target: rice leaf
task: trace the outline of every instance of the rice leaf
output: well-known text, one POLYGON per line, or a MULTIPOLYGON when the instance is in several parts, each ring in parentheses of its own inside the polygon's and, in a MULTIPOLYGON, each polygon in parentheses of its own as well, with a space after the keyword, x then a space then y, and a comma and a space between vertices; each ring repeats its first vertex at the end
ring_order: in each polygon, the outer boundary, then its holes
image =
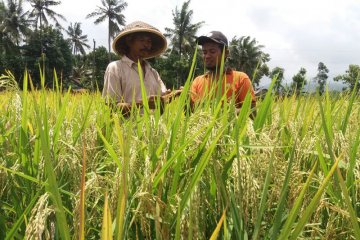
POLYGON ((221 217, 215 229, 210 238, 210 240, 216 240, 218 236, 221 229, 222 223, 223 225, 224 220, 226 217, 226 208, 225 208, 221 217))
MULTIPOLYGON (((315 210, 320 200, 320 198, 334 173, 337 168, 340 158, 337 158, 335 162, 330 170, 328 175, 326 177, 317 191, 315 195, 310 202, 305 210, 305 211, 301 217, 299 217, 299 220, 292 233, 289 239, 298 239, 300 233, 307 222, 311 215, 315 210)), ((282 239, 287 239, 289 238, 285 238, 285 232, 284 234, 284 238, 282 239)), ((289 223, 294 220, 292 218, 289 222, 289 223)))
POLYGON ((108 202, 108 196, 106 192, 105 194, 105 200, 103 213, 103 217, 101 235, 101 240, 113 240, 112 229, 112 222, 111 217, 110 210, 108 202))
POLYGON ((39 198, 40 192, 39 190, 38 192, 31 200, 26 208, 23 213, 13 225, 9 232, 6 233, 6 235, 5 240, 11 240, 15 238, 15 236, 18 232, 26 217, 32 209, 39 198))
POLYGON ((288 194, 288 185, 289 185, 292 166, 294 161, 295 151, 297 144, 295 141, 293 148, 292 146, 290 157, 288 163, 287 169, 284 181, 284 183, 281 190, 280 197, 274 217, 273 224, 271 231, 271 239, 276 239, 279 233, 281 225, 281 223, 284 213, 286 201, 288 194))
POLYGON ((312 178, 317 167, 317 162, 316 162, 313 167, 298 197, 297 197, 293 206, 281 231, 279 238, 278 237, 279 240, 284 239, 288 239, 288 238, 291 233, 292 227, 298 216, 300 211, 301 205, 303 201, 306 192, 310 185, 312 178))
POLYGON ((273 150, 270 160, 269 165, 269 166, 265 179, 265 180, 262 193, 261 195, 261 199, 259 208, 258 213, 256 217, 256 221, 253 234, 252 239, 258 239, 259 232, 261 225, 262 219, 265 209, 267 201, 268 194, 268 190, 270 183, 270 178, 272 174, 273 170, 274 152, 273 150))

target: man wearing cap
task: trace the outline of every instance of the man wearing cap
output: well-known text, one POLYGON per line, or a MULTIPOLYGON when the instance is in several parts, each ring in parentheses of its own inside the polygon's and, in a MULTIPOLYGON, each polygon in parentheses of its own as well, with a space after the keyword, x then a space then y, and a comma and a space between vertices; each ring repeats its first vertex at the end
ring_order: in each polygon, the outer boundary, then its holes
POLYGON ((112 46, 113 50, 122 57, 117 61, 111 62, 107 67, 104 78, 104 86, 102 96, 106 98, 107 102, 112 104, 115 103, 122 111, 124 115, 129 114, 133 102, 138 106, 142 104, 141 84, 138 69, 138 62, 140 63, 143 76, 143 80, 150 108, 155 108, 156 96, 160 96, 160 100, 161 104, 168 95, 168 92, 157 71, 151 67, 145 59, 153 58, 164 52, 167 46, 167 40, 160 31, 154 27, 146 23, 140 21, 136 21, 127 25, 114 40, 112 46))
POLYGON ((230 100, 234 96, 236 109, 238 113, 247 94, 251 94, 252 102, 251 106, 253 110, 251 117, 254 118, 255 114, 254 108, 256 104, 255 94, 250 80, 246 73, 237 71, 224 67, 224 72, 220 74, 220 68, 223 50, 224 52, 224 63, 229 54, 228 45, 228 41, 224 34, 218 31, 212 31, 207 35, 198 37, 197 40, 198 44, 202 46, 202 50, 205 67, 208 71, 204 74, 195 78, 191 86, 191 102, 193 106, 201 101, 210 95, 213 96, 219 86, 222 86, 222 94, 226 94, 227 99, 230 100), (222 75, 222 81, 218 80, 222 75))

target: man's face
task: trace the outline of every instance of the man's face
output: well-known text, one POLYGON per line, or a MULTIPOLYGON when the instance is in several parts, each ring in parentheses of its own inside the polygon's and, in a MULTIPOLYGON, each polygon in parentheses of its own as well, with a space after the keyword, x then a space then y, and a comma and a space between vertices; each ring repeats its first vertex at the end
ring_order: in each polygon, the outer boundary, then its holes
POLYGON ((139 58, 146 58, 149 54, 151 50, 152 44, 152 39, 150 35, 145 33, 141 33, 133 36, 131 38, 127 43, 129 47, 130 51, 130 55, 135 56, 139 58))
POLYGON ((208 70, 212 70, 215 71, 217 67, 219 68, 221 63, 222 51, 221 46, 220 48, 219 44, 212 42, 207 42, 202 45, 202 50, 205 66, 208 70))

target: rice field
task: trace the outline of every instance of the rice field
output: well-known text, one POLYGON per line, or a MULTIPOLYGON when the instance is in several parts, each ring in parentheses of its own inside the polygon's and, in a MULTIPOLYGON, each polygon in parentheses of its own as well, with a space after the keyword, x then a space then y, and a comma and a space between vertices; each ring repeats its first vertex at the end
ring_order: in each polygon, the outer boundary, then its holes
POLYGON ((166 106, 164 113, 160 114, 159 107, 152 113, 145 103, 144 114, 139 114, 135 109, 130 118, 124 118, 120 113, 106 105, 99 92, 76 94, 62 91, 59 85, 52 91, 46 90, 30 91, 31 83, 25 75, 24 89, 0 92, 0 239, 356 239, 360 239, 360 173, 359 154, 360 132, 360 99, 355 92, 337 95, 309 96, 288 96, 280 99, 269 92, 264 99, 259 99, 256 106, 257 115, 254 120, 250 119, 250 96, 246 99, 239 114, 235 113, 234 106, 221 98, 205 101, 195 109, 193 113, 189 113, 189 78, 180 97, 166 106))

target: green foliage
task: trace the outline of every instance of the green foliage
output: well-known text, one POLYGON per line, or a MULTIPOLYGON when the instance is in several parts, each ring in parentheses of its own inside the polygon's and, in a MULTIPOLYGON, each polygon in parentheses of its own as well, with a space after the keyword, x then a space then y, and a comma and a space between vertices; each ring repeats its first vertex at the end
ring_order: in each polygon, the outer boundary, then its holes
POLYGON ((0 22, 2 22, 5 18, 6 13, 5 15, 5 9, 6 9, 5 5, 3 1, 1 1, 0 4, 0 22))
POLYGON ((68 239, 77 236, 80 221, 84 220, 85 239, 99 239, 104 206, 104 194, 108 192, 108 210, 114 217, 112 222, 114 237, 128 239, 208 239, 215 231, 220 239, 270 239, 279 237, 283 239, 356 239, 359 235, 357 217, 359 194, 357 157, 360 135, 360 131, 352 131, 357 125, 360 111, 357 94, 343 95, 336 98, 318 96, 318 105, 313 97, 285 97, 281 101, 275 100, 270 89, 264 100, 258 100, 257 105, 258 114, 254 121, 249 119, 251 99, 248 95, 238 116, 231 102, 206 99, 204 104, 196 106, 191 116, 183 111, 189 103, 189 88, 195 65, 194 59, 182 94, 165 108, 163 115, 159 114, 160 109, 140 115, 135 111, 126 119, 115 109, 111 110, 105 103, 99 92, 81 95, 62 94, 60 89, 27 92, 28 81, 24 82, 24 91, 8 91, 0 94, 0 223, 2 238, 32 239, 36 237, 58 239, 68 239), (80 176, 84 177, 84 215, 79 215, 80 176), (82 160, 85 154, 88 158, 85 166, 82 160), (219 230, 220 219, 224 219, 219 230))
MULTIPOLYGON (((179 55, 173 52, 167 51, 164 56, 154 59, 150 60, 153 68, 157 69, 161 77, 168 89, 179 88, 180 86, 184 86, 191 66, 191 61, 185 57, 179 59, 179 55)), ((194 71, 194 76, 196 76, 204 73, 204 69, 201 56, 197 55, 196 57, 197 61, 196 67, 194 71)))
POLYGON ((306 70, 305 68, 301 68, 297 74, 293 76, 292 80, 293 80, 292 84, 291 85, 292 90, 297 94, 299 94, 303 91, 302 90, 307 83, 306 78, 306 70))
POLYGON ((328 79, 328 75, 329 71, 325 64, 321 62, 319 62, 318 67, 318 72, 315 78, 315 82, 316 80, 319 86, 318 85, 318 89, 321 96, 324 93, 327 79, 328 79))
POLYGON ((96 10, 93 12, 87 15, 86 18, 90 18, 97 17, 94 23, 97 24, 104 22, 107 18, 108 22, 107 24, 108 28, 108 44, 109 60, 110 62, 111 56, 111 51, 110 44, 111 38, 113 38, 120 30, 119 25, 124 27, 125 23, 125 16, 120 12, 124 11, 127 6, 127 3, 123 0, 101 0, 102 6, 100 7, 98 6, 96 10))
MULTIPOLYGON (((173 28, 165 28, 166 33, 164 34, 170 41, 169 45, 170 47, 163 57, 159 58, 154 61, 154 68, 158 70, 164 82, 168 88, 177 88, 184 85, 188 75, 191 65, 191 58, 193 57, 196 46, 196 37, 198 31, 205 22, 192 23, 193 11, 189 9, 190 1, 191 0, 184 2, 180 10, 176 7, 172 13, 173 17, 173 28)), ((200 61, 200 56, 197 55, 197 63, 202 62, 200 61)), ((195 74, 199 74, 199 71, 195 70, 195 74)))
MULTIPOLYGON (((51 22, 55 23, 56 28, 64 30, 58 20, 65 20, 64 16, 58 14, 54 8, 60 5, 62 1, 38 0, 27 0, 31 6, 29 11, 25 11, 23 7, 23 0, 1 0, 0 5, 0 73, 4 73, 6 69, 11 70, 21 87, 24 68, 28 68, 34 77, 35 83, 39 84, 38 68, 42 60, 39 53, 50 46, 41 46, 49 43, 49 39, 42 40, 43 31, 44 27, 50 27, 51 22), (29 38, 33 38, 35 27, 35 34, 39 35, 40 44, 30 43, 34 46, 29 46, 29 38), (30 50, 37 45, 40 51, 30 50), (31 52, 36 55, 27 55, 31 52)), ((98 86, 102 89, 104 71, 108 62, 117 58, 111 53, 110 48, 111 39, 116 35, 125 24, 125 16, 123 12, 128 4, 123 0, 101 0, 101 6, 96 8, 92 13, 88 14, 86 18, 94 18, 95 25, 108 20, 109 31, 108 38, 108 60, 105 62, 101 53, 100 59, 93 60, 93 56, 99 53, 85 55, 85 48, 89 48, 87 41, 87 35, 82 34, 80 22, 70 23, 66 32, 69 34, 72 46, 71 53, 78 58, 72 62, 76 68, 69 70, 71 63, 67 52, 68 46, 60 54, 58 48, 54 54, 47 52, 45 59, 46 75, 51 74, 46 80, 52 82, 52 66, 59 70, 59 74, 65 85, 70 76, 76 76, 87 87, 94 88, 98 86), (78 53, 86 57, 80 59, 78 53), (60 59, 51 59, 58 56, 60 59)), ((165 28, 165 34, 169 41, 169 50, 161 57, 152 61, 154 65, 169 88, 184 85, 190 65, 192 55, 196 46, 195 39, 204 22, 193 23, 194 12, 191 8, 191 1, 189 0, 172 11, 173 19, 172 26, 165 28)), ((270 61, 270 56, 262 51, 264 45, 259 45, 255 38, 248 36, 243 36, 239 38, 234 37, 230 43, 230 49, 229 66, 248 74, 255 86, 259 85, 260 80, 264 75, 273 78, 275 73, 270 72, 266 63, 270 61)), ((351 64, 345 74, 335 77, 334 81, 344 81, 352 90, 359 77, 359 65, 351 64)), ((319 63, 318 74, 315 79, 319 84, 319 92, 323 94, 326 83, 328 70, 323 63, 319 63)), ((197 66, 194 72, 196 76, 204 72, 200 56, 198 56, 197 66)), ((274 87, 277 92, 285 90, 281 85, 282 79, 280 74, 274 87)), ((297 83, 292 85, 298 92, 302 83, 297 83)))
MULTIPOLYGON (((4 54, 0 54, 0 73, 4 73, 6 70, 10 70, 13 74, 18 82, 18 86, 22 86, 22 82, 18 80, 23 78, 24 70, 26 67, 23 56, 19 54, 14 54, 6 53, 4 54)), ((11 50, 19 49, 16 47, 11 50)))
POLYGON ((23 2, 22 0, 16 1, 18 0, 7 0, 7 6, 3 4, 0 7, 1 16, 0 19, 0 33, 6 36, 14 43, 18 46, 22 38, 27 35, 30 30, 29 28, 30 22, 28 19, 28 13, 24 12, 22 4, 23 2))
POLYGON ((54 73, 53 75, 54 68, 58 72, 62 79, 66 79, 70 76, 72 69, 72 60, 71 49, 69 43, 63 37, 62 33, 58 30, 51 27, 45 27, 41 32, 42 36, 40 36, 40 31, 36 31, 31 34, 22 48, 22 55, 26 64, 27 68, 31 74, 33 82, 36 86, 40 85, 39 67, 44 67, 44 73, 47 81, 45 86, 53 86, 54 73))
POLYGON ((41 28, 49 26, 49 23, 48 18, 52 19, 56 24, 57 26, 61 26, 61 25, 58 20, 58 18, 62 19, 62 20, 66 21, 65 17, 60 14, 57 13, 52 9, 51 8, 60 4, 61 4, 61 1, 47 0, 27 0, 29 1, 32 8, 32 9, 29 14, 29 16, 33 22, 35 26, 36 29, 41 29, 41 28))
POLYGON ((72 46, 72 53, 75 55, 79 53, 83 54, 84 56, 86 53, 84 47, 89 48, 91 47, 86 43, 88 42, 87 35, 82 35, 81 24, 82 23, 76 22, 75 21, 74 26, 71 22, 66 33, 71 37, 67 40, 69 40, 72 46))
MULTIPOLYGON (((109 64, 108 53, 105 47, 102 46, 97 48, 86 56, 86 63, 88 67, 93 73, 92 75, 94 79, 92 79, 93 85, 98 87, 98 88, 101 92, 103 88, 104 79, 104 75, 107 65, 109 64)), ((111 61, 114 61, 119 59, 119 58, 116 54, 112 53, 111 54, 111 61)))
POLYGON ((350 64, 348 69, 345 74, 336 76, 334 79, 336 81, 342 81, 349 86, 350 90, 354 89, 354 88, 357 82, 357 85, 358 89, 360 85, 359 81, 360 79, 360 65, 352 64, 350 64))
POLYGON ((23 11, 22 2, 21 0, 19 2, 11 0, 9 0, 6 5, 2 2, 0 2, 0 73, 4 73, 6 69, 7 70, 11 70, 16 79, 21 79, 25 68, 25 65, 23 61, 23 57, 21 55, 21 50, 20 43, 25 35, 29 34, 29 22, 27 19, 27 13, 23 11))
POLYGON ((181 62, 183 55, 185 59, 190 61, 192 55, 194 51, 194 47, 196 44, 196 36, 197 32, 205 22, 192 23, 193 10, 189 9, 190 0, 189 1, 184 2, 180 10, 176 7, 173 13, 172 11, 174 28, 173 29, 169 28, 165 28, 165 36, 170 39, 170 45, 172 53, 178 55, 181 62))
POLYGON ((230 53, 228 61, 229 62, 229 66, 241 71, 245 72, 250 78, 255 86, 259 84, 261 77, 269 75, 269 69, 266 64, 270 59, 270 55, 262 51, 263 45, 259 45, 255 38, 253 39, 249 36, 243 36, 239 38, 234 37, 229 44, 229 49, 230 53))
MULTIPOLYGON (((0 56, 5 59, 7 54, 10 58, 10 56, 15 54, 19 54, 19 48, 11 39, 8 34, 6 34, 2 32, 0 32, 0 56)), ((1 69, 1 64, 0 67, 1 69)), ((4 66, 3 64, 2 66, 4 66)))
POLYGON ((285 70, 283 68, 279 67, 275 67, 271 72, 269 76, 272 79, 276 78, 276 80, 274 84, 274 91, 278 94, 279 94, 285 91, 283 84, 282 86, 282 82, 284 78, 284 74, 285 70))

